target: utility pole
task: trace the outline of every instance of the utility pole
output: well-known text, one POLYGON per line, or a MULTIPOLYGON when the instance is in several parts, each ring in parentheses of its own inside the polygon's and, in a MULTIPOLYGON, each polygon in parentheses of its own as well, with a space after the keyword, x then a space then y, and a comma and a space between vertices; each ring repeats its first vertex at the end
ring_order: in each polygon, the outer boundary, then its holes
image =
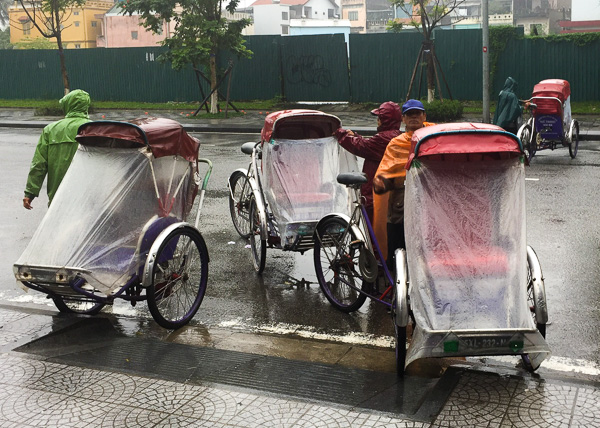
POLYGON ((488 4, 488 0, 482 0, 482 39, 483 53, 482 51, 483 67, 482 69, 483 73, 483 123, 490 123, 490 109, 489 86, 489 27, 488 4))

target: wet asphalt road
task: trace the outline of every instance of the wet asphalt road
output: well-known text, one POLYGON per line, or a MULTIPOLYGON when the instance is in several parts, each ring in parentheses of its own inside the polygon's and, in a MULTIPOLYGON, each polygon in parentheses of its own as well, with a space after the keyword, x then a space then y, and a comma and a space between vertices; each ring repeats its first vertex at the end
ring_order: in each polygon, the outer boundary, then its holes
MULTIPOLYGON (((270 330, 286 333, 301 330, 340 336, 362 333, 364 338, 391 340, 393 329, 391 320, 383 307, 375 303, 366 304, 359 312, 351 315, 343 314, 330 307, 315 282, 311 250, 303 255, 271 249, 267 250, 267 266, 262 277, 254 275, 250 250, 234 230, 229 217, 226 182, 231 171, 248 165, 248 157, 238 149, 243 142, 257 140, 259 135, 194 134, 202 141, 202 156, 211 159, 215 167, 208 188, 199 227, 207 242, 211 260, 207 295, 193 323, 208 326, 270 330)), ((597 206, 600 194, 600 145, 596 142, 582 142, 577 159, 570 160, 567 149, 538 152, 527 172, 528 243, 538 252, 545 278, 550 317, 547 338, 554 355, 600 363, 600 347, 597 337, 600 326, 600 256, 599 210, 597 206)), ((16 286, 12 273, 12 264, 24 249, 46 209, 47 201, 43 196, 34 202, 34 210, 29 212, 21 207, 22 191, 39 132, 34 129, 0 129, 0 145, 3 155, 0 161, 0 179, 3 189, 0 195, 0 233, 5 243, 0 248, 0 301, 48 305, 48 301, 34 292, 25 293, 16 286)), ((140 317, 149 317, 144 303, 132 308, 120 302, 113 307, 115 312, 140 317)))

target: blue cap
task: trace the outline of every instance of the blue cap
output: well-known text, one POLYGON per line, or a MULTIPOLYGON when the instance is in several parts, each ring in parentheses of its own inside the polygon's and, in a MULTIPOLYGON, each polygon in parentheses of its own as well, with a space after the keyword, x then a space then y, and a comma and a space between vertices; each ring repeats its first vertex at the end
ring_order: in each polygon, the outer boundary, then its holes
POLYGON ((402 114, 404 114, 409 111, 412 110, 418 110, 425 111, 425 109, 423 105, 419 100, 414 99, 410 99, 402 105, 402 114))

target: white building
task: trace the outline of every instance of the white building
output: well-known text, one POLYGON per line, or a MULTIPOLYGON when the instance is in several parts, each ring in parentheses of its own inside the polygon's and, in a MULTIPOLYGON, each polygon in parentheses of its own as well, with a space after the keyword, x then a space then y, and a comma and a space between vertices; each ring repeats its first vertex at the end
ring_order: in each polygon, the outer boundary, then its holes
POLYGON ((254 35, 291 35, 290 27, 304 28, 304 30, 298 30, 303 34, 328 34, 345 32, 340 30, 343 26, 340 19, 340 12, 339 7, 334 0, 258 0, 252 3, 254 22, 254 35), (306 33, 306 28, 313 28, 317 31, 326 26, 332 30, 325 33, 321 32, 306 33), (308 22, 318 20, 320 24, 307 24, 308 22))

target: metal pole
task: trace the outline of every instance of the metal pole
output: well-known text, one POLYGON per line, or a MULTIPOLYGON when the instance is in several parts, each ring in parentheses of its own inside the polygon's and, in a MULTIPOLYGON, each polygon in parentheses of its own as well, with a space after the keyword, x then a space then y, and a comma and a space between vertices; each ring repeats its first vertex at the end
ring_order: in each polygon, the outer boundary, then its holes
POLYGON ((488 4, 488 0, 482 0, 482 42, 483 50, 482 54, 483 64, 483 85, 482 83, 483 91, 483 123, 490 123, 490 109, 489 86, 489 27, 488 4))

